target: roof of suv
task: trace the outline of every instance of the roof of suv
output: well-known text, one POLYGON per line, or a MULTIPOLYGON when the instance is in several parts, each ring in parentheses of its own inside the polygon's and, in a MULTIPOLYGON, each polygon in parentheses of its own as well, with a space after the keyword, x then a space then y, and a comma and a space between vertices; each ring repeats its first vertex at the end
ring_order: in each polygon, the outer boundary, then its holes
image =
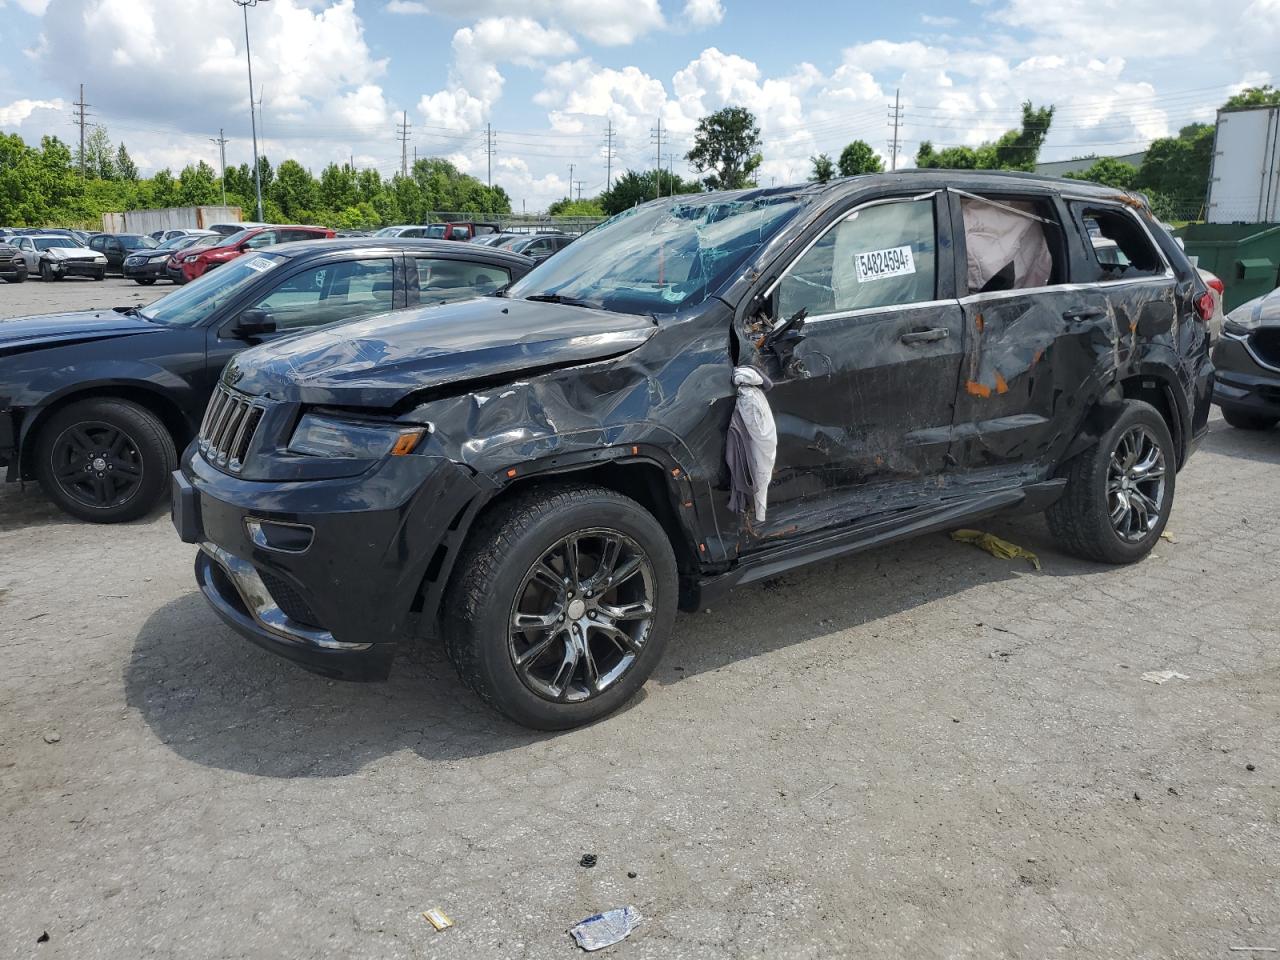
POLYGON ((455 241, 420 238, 380 237, 360 237, 307 240, 272 245, 255 252, 267 251, 292 258, 304 256, 308 254, 347 250, 382 249, 404 252, 440 253, 455 259, 484 259, 496 262, 501 261, 527 266, 533 262, 530 258, 509 251, 486 246, 462 244, 455 241))

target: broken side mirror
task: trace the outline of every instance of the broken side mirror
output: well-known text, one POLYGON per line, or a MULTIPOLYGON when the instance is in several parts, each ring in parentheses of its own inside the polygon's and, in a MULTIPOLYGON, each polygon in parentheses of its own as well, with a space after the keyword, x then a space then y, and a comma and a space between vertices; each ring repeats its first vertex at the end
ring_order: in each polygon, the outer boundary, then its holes
POLYGON ((239 314, 232 327, 231 332, 233 336, 243 339, 267 333, 275 332, 277 328, 275 321, 268 312, 260 308, 247 308, 239 314))

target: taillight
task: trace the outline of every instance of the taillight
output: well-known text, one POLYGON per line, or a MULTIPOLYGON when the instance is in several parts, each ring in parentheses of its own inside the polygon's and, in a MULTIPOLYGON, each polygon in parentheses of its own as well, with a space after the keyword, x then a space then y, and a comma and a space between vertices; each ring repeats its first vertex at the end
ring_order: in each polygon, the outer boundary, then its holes
POLYGON ((1208 286, 1214 290, 1220 295, 1225 295, 1225 286, 1222 280, 1216 276, 1206 281, 1208 286))
POLYGON ((1195 305, 1199 317, 1203 322, 1208 323, 1214 314, 1215 302, 1211 294, 1207 291, 1196 298, 1195 305))

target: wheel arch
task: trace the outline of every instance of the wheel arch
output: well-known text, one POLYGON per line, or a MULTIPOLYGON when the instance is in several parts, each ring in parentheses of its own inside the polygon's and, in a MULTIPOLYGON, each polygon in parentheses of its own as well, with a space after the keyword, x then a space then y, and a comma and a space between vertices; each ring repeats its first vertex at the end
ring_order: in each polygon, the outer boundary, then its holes
POLYGON ((412 611, 438 617, 449 583, 456 574, 456 561, 487 516, 514 498, 533 489, 567 483, 590 483, 632 498, 658 521, 672 546, 680 577, 681 609, 691 609, 695 601, 700 561, 704 548, 696 533, 692 495, 684 488, 688 481, 681 467, 671 466, 661 451, 649 450, 635 444, 552 457, 507 468, 482 487, 483 492, 463 506, 450 523, 448 533, 427 565, 412 611))
POLYGON ((44 424, 57 412, 76 402, 95 399, 116 399, 133 402, 157 416, 172 438, 179 453, 194 434, 194 428, 182 411, 178 403, 149 383, 135 382, 107 383, 78 387, 61 394, 43 406, 22 424, 19 445, 19 473, 23 480, 34 479, 33 461, 36 438, 44 424))
POLYGON ((1140 400, 1153 406, 1164 420, 1173 440, 1178 470, 1182 467, 1188 456, 1188 431, 1186 426, 1189 418, 1185 397, 1176 385, 1177 381, 1172 372, 1162 367, 1154 366, 1148 369, 1141 369, 1115 381, 1098 399, 1086 414, 1075 436, 1059 460, 1064 464, 1095 445, 1117 419, 1126 400, 1140 400))

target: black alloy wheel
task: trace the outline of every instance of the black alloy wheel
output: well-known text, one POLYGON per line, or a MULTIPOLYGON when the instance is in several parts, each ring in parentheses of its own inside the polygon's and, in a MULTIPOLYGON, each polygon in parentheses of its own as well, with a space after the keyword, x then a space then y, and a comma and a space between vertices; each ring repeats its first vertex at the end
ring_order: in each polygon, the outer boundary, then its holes
POLYGON ((659 521, 638 502, 614 490, 585 484, 548 484, 530 488, 495 505, 469 533, 455 565, 443 609, 450 611, 444 626, 445 648, 463 680, 492 706, 522 725, 545 730, 567 729, 597 720, 619 708, 638 692, 658 662, 672 632, 678 599, 678 570, 671 542, 659 521))
POLYGON ((654 616, 654 572, 652 562, 633 539, 614 529, 592 528, 575 532, 548 548, 525 574, 511 609, 509 649, 513 664, 522 681, 536 694, 551 702, 580 702, 603 694, 634 666, 651 630, 654 616))
POLYGON ((34 465, 38 480, 47 495, 67 513, 90 522, 111 523, 135 519, 147 513, 168 490, 169 476, 176 464, 177 457, 172 437, 154 413, 127 400, 102 398, 81 401, 58 410, 39 427, 35 440, 34 465))

